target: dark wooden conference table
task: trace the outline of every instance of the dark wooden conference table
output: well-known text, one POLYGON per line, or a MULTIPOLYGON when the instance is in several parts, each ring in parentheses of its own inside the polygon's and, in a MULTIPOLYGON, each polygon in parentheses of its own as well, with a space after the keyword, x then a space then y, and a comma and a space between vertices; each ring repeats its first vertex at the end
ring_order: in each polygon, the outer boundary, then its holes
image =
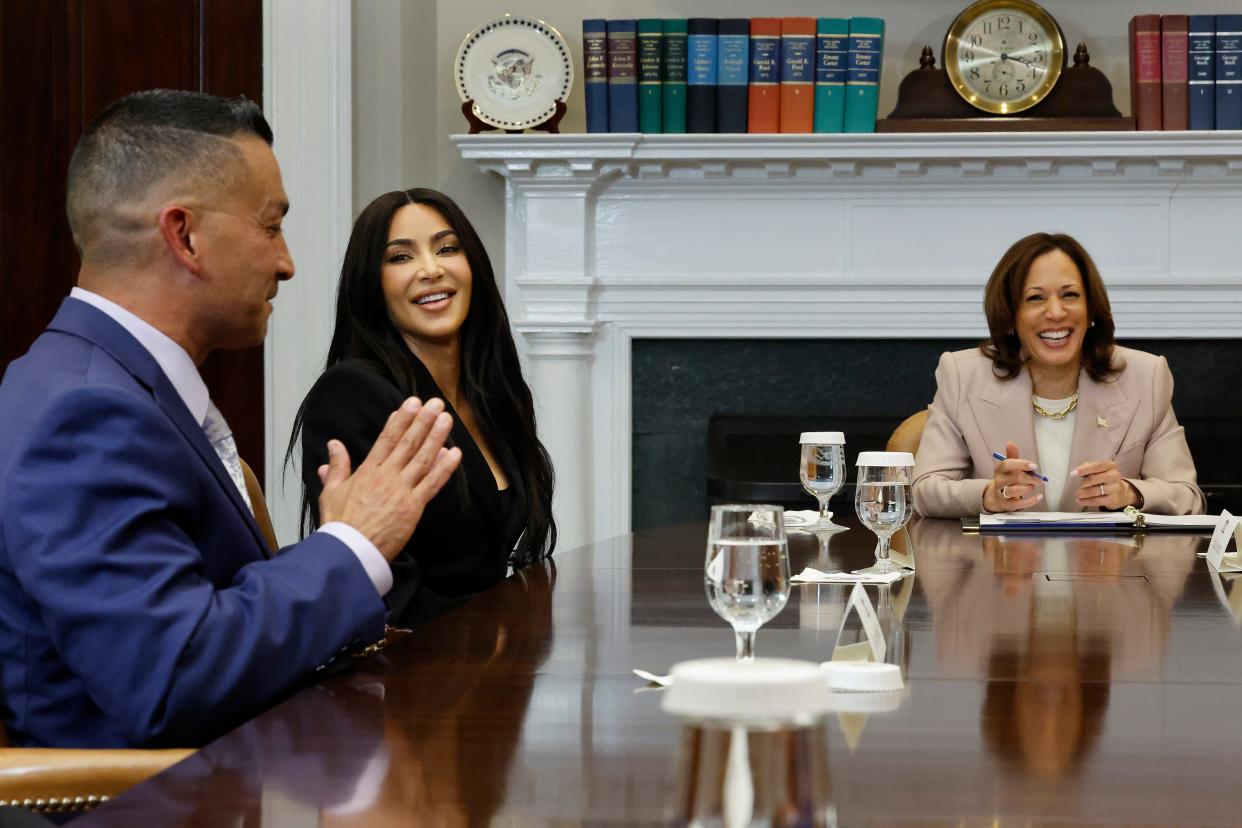
MULTIPOLYGON (((1206 536, 995 537, 963 534, 955 521, 914 521, 909 528, 918 571, 884 595, 890 656, 905 669, 907 692, 897 711, 827 715, 830 796, 839 825, 1242 825, 1242 582, 1210 572, 1201 556, 1206 536)), ((680 660, 733 654, 732 630, 709 609, 703 590, 704 523, 658 529, 558 552, 552 565, 518 574, 380 654, 299 693, 165 772, 74 822, 85 826, 294 825, 663 824, 674 813, 682 723, 660 710, 660 696, 630 674, 635 666, 661 673, 680 660)), ((757 634, 757 654, 825 661, 836 643, 846 586, 796 586, 785 610, 757 634)), ((850 530, 825 537, 791 534, 791 566, 849 570, 869 563, 875 537, 849 519, 850 530)))

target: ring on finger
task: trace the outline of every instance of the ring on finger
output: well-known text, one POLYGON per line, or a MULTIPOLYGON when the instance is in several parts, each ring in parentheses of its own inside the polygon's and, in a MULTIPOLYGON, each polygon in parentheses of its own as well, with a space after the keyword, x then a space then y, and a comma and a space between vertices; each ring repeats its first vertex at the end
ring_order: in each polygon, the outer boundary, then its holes
POLYGON ((1002 486, 1000 493, 1003 499, 1009 499, 1007 492, 1007 488, 1008 488, 1007 484, 1002 486))
POLYGON ((1105 497, 1105 487, 1103 483, 1099 484, 1099 496, 1103 497, 1104 495, 1105 497))

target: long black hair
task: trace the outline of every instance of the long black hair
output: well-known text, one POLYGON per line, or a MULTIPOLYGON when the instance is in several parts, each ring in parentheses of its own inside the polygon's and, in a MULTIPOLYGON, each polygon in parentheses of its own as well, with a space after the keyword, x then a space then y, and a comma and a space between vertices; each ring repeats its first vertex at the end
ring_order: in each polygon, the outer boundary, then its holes
MULTIPOLYGON (((455 231, 471 269, 473 284, 469 309, 461 330, 460 388, 485 436, 503 441, 514 456, 526 492, 527 528, 509 563, 518 568, 551 555, 558 535, 551 509, 554 477, 550 456, 536 435, 536 422, 531 392, 523 377, 513 336, 489 257, 474 228, 457 204, 444 193, 425 188, 388 192, 372 201, 356 219, 343 261, 337 299, 335 325, 324 369, 348 359, 363 359, 382 369, 406 397, 416 393, 415 357, 389 318, 381 283, 381 270, 392 218, 405 205, 420 204, 434 208, 455 231)), ((301 433, 306 407, 305 400, 296 415, 286 458, 287 464, 301 433)), ((310 507, 304 486, 302 510, 304 524, 310 517, 310 507)))

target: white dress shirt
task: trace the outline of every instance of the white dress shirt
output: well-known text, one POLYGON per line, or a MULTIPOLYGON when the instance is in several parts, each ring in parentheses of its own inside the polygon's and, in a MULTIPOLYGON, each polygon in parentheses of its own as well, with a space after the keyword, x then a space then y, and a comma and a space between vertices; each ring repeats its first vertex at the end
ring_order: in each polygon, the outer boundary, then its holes
MULTIPOLYGON (((117 304, 97 294, 79 287, 73 287, 69 296, 91 305, 107 315, 123 327, 155 360, 197 423, 202 426, 208 409, 209 392, 189 354, 172 339, 141 318, 117 304)), ((390 566, 372 542, 352 526, 338 521, 324 523, 318 531, 329 534, 344 543, 357 558, 381 596, 391 590, 393 581, 390 566)))

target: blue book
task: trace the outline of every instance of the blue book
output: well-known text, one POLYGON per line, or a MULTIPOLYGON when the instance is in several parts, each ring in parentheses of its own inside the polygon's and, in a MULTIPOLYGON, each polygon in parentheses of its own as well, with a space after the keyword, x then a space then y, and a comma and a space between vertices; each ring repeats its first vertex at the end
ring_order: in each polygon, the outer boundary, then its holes
POLYGON ((747 133, 747 103, 749 71, 749 41, 750 19, 721 19, 718 28, 717 133, 747 133))
POLYGON ((819 133, 839 133, 844 131, 844 110, 848 54, 849 30, 849 20, 836 18, 817 18, 817 26, 813 132, 819 133))
POLYGON ((1216 15, 1215 112, 1215 129, 1242 129, 1242 52, 1242 15, 1216 15))
POLYGON ((602 19, 585 19, 582 24, 583 32, 584 79, 586 106, 586 128, 588 133, 608 133, 608 79, 606 22, 602 19))
POLYGON ((637 20, 625 20, 610 20, 606 21, 608 52, 608 116, 609 132, 638 133, 637 39, 637 20))
POLYGON ((713 18, 690 18, 687 22, 687 102, 686 131, 690 133, 716 133, 718 65, 718 20, 713 18))
POLYGON ((1189 15, 1188 20, 1188 82, 1189 86, 1188 113, 1188 128, 1192 130, 1211 130, 1215 128, 1215 17, 1211 15, 1189 15))
POLYGON ((844 131, 848 133, 865 133, 874 132, 877 113, 883 52, 884 20, 877 18, 853 17, 850 21, 850 29, 844 122, 844 131))

